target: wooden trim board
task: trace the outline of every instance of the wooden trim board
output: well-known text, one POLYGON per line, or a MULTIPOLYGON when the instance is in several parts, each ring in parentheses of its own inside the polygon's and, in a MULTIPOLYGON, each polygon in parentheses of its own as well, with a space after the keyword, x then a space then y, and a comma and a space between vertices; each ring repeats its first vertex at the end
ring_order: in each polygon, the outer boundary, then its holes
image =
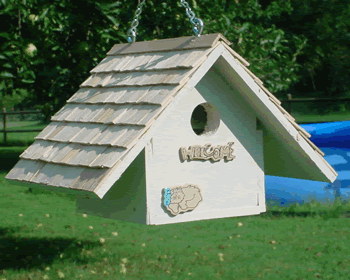
MULTIPOLYGON (((281 111, 269 100, 268 96, 259 94, 259 87, 248 73, 238 64, 227 50, 224 50, 222 55, 225 60, 240 77, 244 81, 245 87, 248 87, 250 92, 246 92, 242 95, 251 105, 256 111, 264 114, 264 116, 269 118, 269 122, 273 127, 273 131, 278 131, 278 133, 282 135, 285 142, 293 144, 294 148, 299 146, 298 151, 307 156, 325 177, 331 182, 332 182, 336 179, 333 171, 329 166, 325 165, 323 161, 319 159, 318 154, 306 141, 296 141, 298 132, 290 122, 285 117, 281 111), (296 142, 300 145, 295 146, 296 142)), ((291 152, 294 152, 291 146, 291 152)))

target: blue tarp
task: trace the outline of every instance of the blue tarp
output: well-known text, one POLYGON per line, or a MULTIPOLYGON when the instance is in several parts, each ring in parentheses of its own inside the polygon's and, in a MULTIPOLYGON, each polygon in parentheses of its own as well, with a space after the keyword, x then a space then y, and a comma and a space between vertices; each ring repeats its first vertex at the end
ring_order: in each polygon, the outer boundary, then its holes
POLYGON ((350 194, 350 121, 336 122, 299 125, 311 134, 310 140, 318 146, 325 154, 324 158, 329 162, 339 175, 333 183, 329 183, 305 180, 270 176, 266 176, 265 186, 266 190, 266 199, 268 204, 276 204, 282 206, 286 206, 298 202, 298 203, 309 202, 311 198, 322 202, 328 199, 333 200, 337 197, 341 197, 345 199, 349 198, 350 194))

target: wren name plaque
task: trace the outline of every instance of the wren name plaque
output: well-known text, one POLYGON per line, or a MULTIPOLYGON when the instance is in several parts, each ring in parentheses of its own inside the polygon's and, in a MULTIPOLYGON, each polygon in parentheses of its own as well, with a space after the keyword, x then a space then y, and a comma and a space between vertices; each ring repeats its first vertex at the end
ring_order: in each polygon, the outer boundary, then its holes
POLYGON ((232 147, 234 143, 235 142, 230 142, 226 145, 211 146, 213 145, 211 144, 205 144, 204 146, 196 145, 191 146, 187 149, 186 147, 181 147, 180 150, 181 159, 184 161, 188 159, 191 160, 207 160, 218 161, 224 158, 229 161, 234 159, 236 155, 233 155, 234 150, 232 147))

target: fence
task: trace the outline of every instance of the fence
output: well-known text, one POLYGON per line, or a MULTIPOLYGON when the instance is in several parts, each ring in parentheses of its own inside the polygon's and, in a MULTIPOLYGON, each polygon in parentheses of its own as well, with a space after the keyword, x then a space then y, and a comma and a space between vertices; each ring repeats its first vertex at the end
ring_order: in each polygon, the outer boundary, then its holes
POLYGON ((292 95, 291 94, 287 94, 287 99, 284 99, 280 100, 282 103, 282 105, 286 104, 288 106, 284 106, 287 112, 292 115, 292 107, 291 105, 294 101, 295 103, 314 102, 331 102, 346 101, 350 101, 350 97, 331 98, 300 98, 292 99, 292 95))
POLYGON ((43 131, 39 129, 29 130, 7 130, 7 116, 10 115, 22 115, 23 117, 23 114, 41 114, 41 112, 39 111, 27 111, 11 112, 7 112, 5 108, 4 107, 1 114, 3 115, 3 130, 0 130, 0 133, 3 133, 5 144, 7 141, 7 133, 14 133, 33 132, 40 132, 43 131))

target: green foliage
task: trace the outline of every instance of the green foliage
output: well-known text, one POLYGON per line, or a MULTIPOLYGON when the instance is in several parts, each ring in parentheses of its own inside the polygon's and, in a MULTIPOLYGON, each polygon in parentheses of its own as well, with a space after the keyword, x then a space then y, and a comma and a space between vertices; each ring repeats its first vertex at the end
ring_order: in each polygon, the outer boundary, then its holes
MULTIPOLYGON (((28 96, 22 106, 34 106, 46 112, 47 118, 63 106, 66 100, 77 91, 79 84, 87 78, 91 69, 104 58, 109 49, 116 43, 126 43, 126 34, 135 11, 137 1, 75 1, 59 1, 37 0, 17 1, 5 0, 0 2, 1 18, 3 23, 0 27, 0 37, 2 41, 0 52, 0 59, 3 63, 0 67, 0 75, 3 79, 0 89, 3 95, 11 95, 20 89, 27 90, 28 96)), ((268 87, 273 91, 286 88, 297 79, 296 72, 298 65, 295 58, 303 47, 303 36, 296 37, 291 41, 287 41, 284 32, 273 25, 265 24, 266 20, 274 16, 292 11, 289 2, 280 1, 274 2, 264 11, 256 0, 250 0, 234 3, 215 1, 188 1, 196 15, 204 20, 205 24, 204 34, 220 32, 233 42, 233 47, 252 63, 252 69, 265 80, 268 87)), ((159 39, 192 35, 191 26, 184 9, 178 1, 167 0, 162 2, 146 1, 140 20, 137 41, 159 39)))
MULTIPOLYGON (((347 78, 350 74, 350 52, 348 47, 350 44, 350 18, 349 20, 350 5, 349 1, 339 0, 313 0, 309 1, 297 0, 291 2, 292 12, 281 17, 276 17, 272 18, 272 22, 279 28, 285 30, 287 40, 291 40, 293 36, 302 36, 307 39, 307 43, 297 60, 303 67, 299 69, 297 74, 301 77, 300 81, 292 85, 289 91, 296 97, 330 97, 345 96, 350 94, 350 80, 347 78)), ((333 111, 340 110, 344 111, 350 109, 350 104, 333 103, 327 104, 317 104, 310 104, 309 109, 316 113, 325 114, 333 111)), ((283 96, 285 99, 285 92, 283 96)))
MULTIPOLYGON (((126 43, 126 34, 136 10, 137 1, 119 1, 105 0, 101 1, 35 0, 18 1, 10 0, 1 0, 0 5, 0 17, 2 23, 0 27, 0 91, 2 96, 12 96, 15 105, 26 107, 34 106, 44 111, 47 119, 64 105, 66 100, 78 90, 78 86, 89 76, 89 71, 103 59, 113 44, 126 43), (15 97, 17 93, 25 90, 27 94, 25 100, 15 97)), ((278 95, 287 91, 300 80, 308 85, 314 84, 317 90, 324 90, 328 94, 335 95, 348 89, 350 82, 344 78, 348 76, 348 59, 349 21, 347 16, 349 9, 347 2, 342 0, 323 1, 241 0, 229 1, 214 0, 192 1, 188 1, 196 15, 205 22, 204 34, 221 32, 233 43, 232 47, 251 63, 251 70, 259 76, 270 90, 278 95), (320 89, 321 82, 328 85, 320 89), (330 74, 325 80, 326 73, 330 74)), ((160 39, 192 35, 190 22, 180 1, 163 0, 159 2, 148 0, 143 8, 138 29, 137 41, 160 39)))

